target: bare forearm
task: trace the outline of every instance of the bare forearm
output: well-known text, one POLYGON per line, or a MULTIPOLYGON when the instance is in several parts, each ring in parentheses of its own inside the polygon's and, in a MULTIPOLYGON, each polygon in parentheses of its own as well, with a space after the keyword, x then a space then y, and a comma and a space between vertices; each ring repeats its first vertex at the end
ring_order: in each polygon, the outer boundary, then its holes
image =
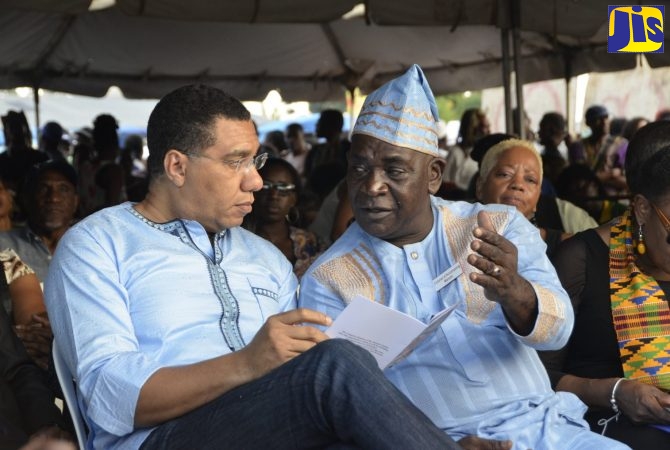
POLYGON ((185 366, 164 368, 154 373, 142 387, 136 409, 135 426, 149 426, 161 423, 189 412, 200 406, 241 385, 258 378, 328 338, 324 333, 312 326, 294 326, 298 324, 313 324, 327 326, 333 322, 324 314, 303 308, 270 316, 249 345, 239 351, 198 363, 185 366))
POLYGON ((507 319, 515 332, 523 336, 530 334, 535 326, 538 315, 538 300, 535 292, 530 283, 521 277, 518 283, 524 285, 521 291, 522 295, 517 296, 505 301, 501 301, 501 305, 507 319))
POLYGON ((44 304, 42 292, 39 285, 39 282, 34 274, 30 274, 19 278, 10 284, 9 289, 10 296, 12 300, 13 319, 15 325, 28 325, 33 321, 32 316, 35 314, 45 313, 46 309, 44 304))
POLYGON ((579 377, 572 375, 565 375, 559 381, 556 387, 556 391, 564 391, 571 392, 578 396, 582 401, 590 407, 610 407, 610 401, 612 390, 618 378, 595 379, 579 377))
POLYGON ((140 427, 153 426, 183 415, 211 401, 230 390, 256 378, 242 361, 244 357, 238 352, 194 364, 185 366, 163 368, 154 373, 142 387, 136 408, 135 417, 135 426, 140 427))

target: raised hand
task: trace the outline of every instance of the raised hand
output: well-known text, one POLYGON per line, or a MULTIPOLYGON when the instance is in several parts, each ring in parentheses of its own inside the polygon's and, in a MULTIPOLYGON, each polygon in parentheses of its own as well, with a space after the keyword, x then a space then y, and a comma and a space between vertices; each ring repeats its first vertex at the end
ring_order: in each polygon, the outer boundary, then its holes
POLYGON ((478 226, 472 231, 475 238, 471 244, 471 248, 475 253, 468 255, 468 262, 482 272, 472 272, 469 277, 473 282, 483 287, 486 298, 501 304, 515 330, 521 334, 527 334, 532 330, 537 313, 537 301, 535 292, 529 282, 518 274, 518 255, 516 246, 511 242, 495 231, 488 213, 481 211, 477 215, 478 226))

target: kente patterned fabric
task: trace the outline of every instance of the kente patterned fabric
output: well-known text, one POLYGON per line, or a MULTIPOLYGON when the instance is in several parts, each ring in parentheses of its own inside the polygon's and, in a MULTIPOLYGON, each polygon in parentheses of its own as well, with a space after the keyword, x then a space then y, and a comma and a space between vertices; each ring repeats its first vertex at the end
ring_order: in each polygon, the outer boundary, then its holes
POLYGON ((438 156, 438 136, 437 125, 439 118, 437 107, 433 94, 420 67, 415 64, 404 75, 388 82, 367 96, 353 130, 353 134, 363 134, 371 136, 393 145, 407 148, 431 155, 438 156))
POLYGON ((636 266, 633 247, 631 210, 628 210, 611 228, 609 259, 610 289, 613 321, 619 344, 619 350, 625 377, 656 386, 665 390, 670 390, 670 308, 663 291, 652 277, 645 274, 636 266))

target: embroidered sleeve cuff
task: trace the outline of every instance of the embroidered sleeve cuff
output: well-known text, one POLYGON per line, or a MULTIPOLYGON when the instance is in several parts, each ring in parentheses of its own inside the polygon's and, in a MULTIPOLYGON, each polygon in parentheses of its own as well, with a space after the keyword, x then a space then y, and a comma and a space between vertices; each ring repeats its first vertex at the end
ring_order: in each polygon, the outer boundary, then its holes
POLYGON ((567 306, 560 296, 556 294, 551 290, 539 285, 535 283, 531 283, 538 300, 538 315, 536 321, 535 326, 530 334, 526 336, 517 335, 519 339, 528 345, 538 350, 552 350, 560 348, 566 344, 571 331, 569 324, 567 306))

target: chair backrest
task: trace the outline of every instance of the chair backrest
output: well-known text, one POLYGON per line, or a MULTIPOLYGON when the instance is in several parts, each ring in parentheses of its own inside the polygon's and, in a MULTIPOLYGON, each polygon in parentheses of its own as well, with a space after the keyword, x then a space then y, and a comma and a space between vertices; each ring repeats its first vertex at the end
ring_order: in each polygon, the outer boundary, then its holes
POLYGON ((77 399, 74 377, 60 354, 54 338, 52 350, 55 369, 64 396, 65 402, 69 411, 75 430, 79 447, 82 450, 86 449, 87 435, 87 429, 81 413, 77 399))

